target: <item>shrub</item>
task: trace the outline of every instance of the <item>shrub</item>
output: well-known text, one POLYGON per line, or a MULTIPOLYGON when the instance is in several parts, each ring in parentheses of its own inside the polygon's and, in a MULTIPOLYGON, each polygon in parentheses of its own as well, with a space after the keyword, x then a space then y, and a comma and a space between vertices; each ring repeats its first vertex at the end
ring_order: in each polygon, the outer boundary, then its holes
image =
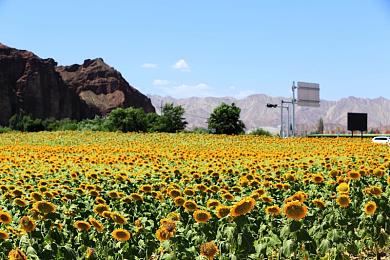
POLYGON ((244 132, 245 126, 243 122, 239 119, 240 115, 241 109, 233 103, 230 105, 223 103, 220 106, 216 107, 210 116, 208 120, 208 128, 213 132, 217 134, 239 134, 244 132))
POLYGON ((146 132, 147 128, 146 114, 142 109, 138 108, 128 107, 130 108, 117 108, 110 112, 106 118, 104 123, 104 127, 106 127, 110 131, 135 132, 146 132))
POLYGON ((250 132, 251 135, 266 136, 272 136, 272 134, 268 131, 264 129, 260 128, 258 128, 250 132))

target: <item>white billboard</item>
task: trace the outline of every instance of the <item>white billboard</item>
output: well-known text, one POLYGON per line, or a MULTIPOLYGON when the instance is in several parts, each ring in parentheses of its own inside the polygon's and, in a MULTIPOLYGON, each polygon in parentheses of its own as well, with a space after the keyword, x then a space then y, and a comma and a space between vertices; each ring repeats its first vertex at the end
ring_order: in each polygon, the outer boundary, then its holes
POLYGON ((297 98, 297 104, 300 106, 320 107, 320 98, 319 93, 320 89, 319 84, 315 83, 299 82, 297 84, 298 93, 297 98))

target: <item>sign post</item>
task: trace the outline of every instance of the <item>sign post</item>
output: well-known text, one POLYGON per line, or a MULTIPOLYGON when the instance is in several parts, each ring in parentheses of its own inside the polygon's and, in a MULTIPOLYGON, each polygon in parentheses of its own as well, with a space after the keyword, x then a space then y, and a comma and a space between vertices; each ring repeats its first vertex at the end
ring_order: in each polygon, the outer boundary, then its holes
POLYGON ((363 137, 363 132, 366 131, 367 131, 367 113, 354 113, 348 112, 347 117, 347 129, 352 132, 352 138, 353 136, 353 132, 356 131, 360 131, 361 133, 361 137, 363 137))
POLYGON ((314 107, 319 107, 320 105, 320 98, 319 94, 320 90, 320 85, 317 83, 297 82, 297 86, 295 86, 295 82, 293 82, 292 91, 293 96, 292 99, 292 110, 293 108, 292 115, 292 132, 294 137, 296 134, 296 124, 295 107, 295 103, 299 106, 314 107), (297 88, 297 100, 295 97, 295 91, 297 88))

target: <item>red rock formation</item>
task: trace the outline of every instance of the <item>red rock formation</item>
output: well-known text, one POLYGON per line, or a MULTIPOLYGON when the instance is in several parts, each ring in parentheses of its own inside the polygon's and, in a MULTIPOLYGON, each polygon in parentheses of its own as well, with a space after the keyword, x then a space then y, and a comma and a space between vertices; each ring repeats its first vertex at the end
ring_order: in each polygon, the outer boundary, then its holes
POLYGON ((155 109, 151 103, 150 99, 131 86, 129 84, 118 71, 108 65, 100 58, 92 60, 88 59, 81 65, 61 66, 56 69, 61 75, 63 79, 92 109, 96 109, 101 115, 105 115, 113 109, 119 107, 128 107, 130 106, 143 108, 145 112, 155 112, 155 109))
POLYGON ((104 63, 103 59, 86 60, 83 65, 75 65, 63 67, 56 67, 57 63, 52 59, 42 59, 28 51, 10 48, 0 43, 0 125, 7 125, 10 117, 18 112, 24 112, 36 118, 67 118, 79 120, 92 117, 96 115, 104 115, 116 107, 141 107, 147 112, 156 112, 149 99, 137 90, 129 85, 119 72, 104 63))
POLYGON ((70 118, 79 120, 93 115, 87 105, 78 98, 77 94, 73 91, 64 83, 59 74, 55 69, 56 63, 53 59, 42 59, 32 53, 27 51, 10 48, 0 43, 0 124, 4 125, 8 124, 8 120, 12 115, 23 111, 31 115, 36 118, 70 118))

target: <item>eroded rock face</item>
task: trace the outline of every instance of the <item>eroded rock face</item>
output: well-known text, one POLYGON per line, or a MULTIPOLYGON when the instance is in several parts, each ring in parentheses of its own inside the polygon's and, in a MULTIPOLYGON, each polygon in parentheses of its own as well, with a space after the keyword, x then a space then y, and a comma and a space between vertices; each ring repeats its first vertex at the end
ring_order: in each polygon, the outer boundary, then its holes
POLYGON ((11 48, 0 43, 0 125, 7 125, 10 117, 18 112, 24 112, 36 118, 54 118, 58 119, 67 118, 78 120, 94 117, 96 115, 105 115, 113 109, 119 107, 127 107, 131 106, 143 108, 145 112, 156 112, 150 99, 128 84, 118 71, 109 66, 101 59, 87 60, 81 65, 63 66, 57 67, 57 63, 52 59, 42 59, 28 51, 11 48))
POLYGON ((92 112, 85 102, 80 99, 76 93, 66 85, 59 74, 55 69, 57 63, 52 59, 42 59, 30 52, 7 47, 0 43, 0 125, 7 125, 10 117, 19 112, 25 112, 36 118, 69 118, 79 120, 83 118, 94 116, 92 112))
POLYGON ((118 71, 108 65, 100 58, 92 60, 88 59, 82 65, 60 66, 55 69, 61 74, 62 78, 80 97, 92 109, 96 109, 100 115, 105 115, 115 108, 120 107, 128 107, 130 106, 143 108, 145 112, 155 112, 155 109, 152 104, 150 99, 131 86, 129 84, 118 71))

